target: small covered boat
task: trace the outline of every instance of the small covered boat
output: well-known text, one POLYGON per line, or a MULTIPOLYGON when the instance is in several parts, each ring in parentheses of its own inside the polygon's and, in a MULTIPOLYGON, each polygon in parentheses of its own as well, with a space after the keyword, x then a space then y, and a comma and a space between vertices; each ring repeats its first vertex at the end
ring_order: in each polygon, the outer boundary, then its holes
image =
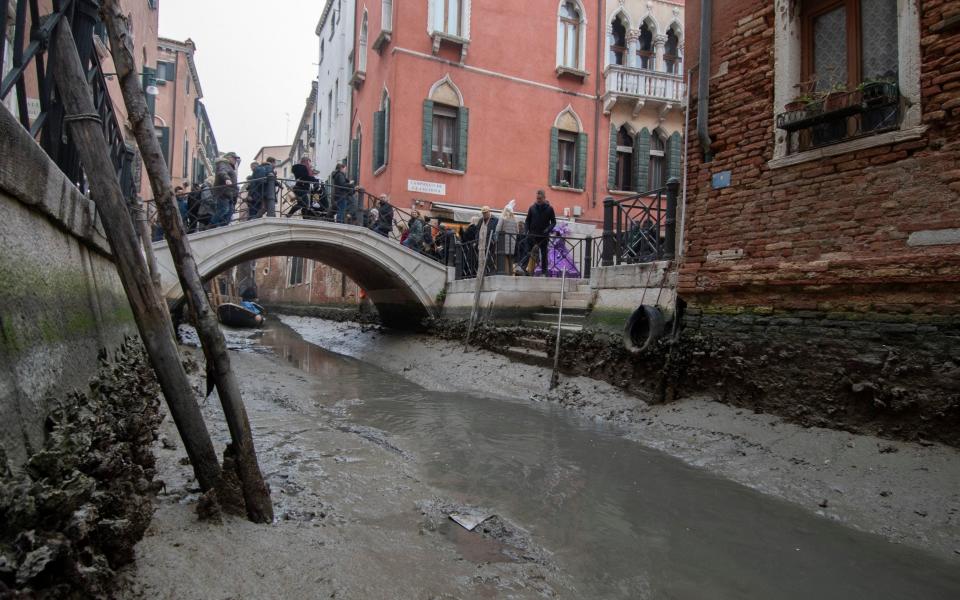
POLYGON ((223 324, 231 327, 244 328, 257 328, 262 327, 265 321, 265 311, 261 305, 254 303, 250 303, 260 311, 258 313, 240 304, 228 303, 221 303, 217 309, 219 321, 223 324))

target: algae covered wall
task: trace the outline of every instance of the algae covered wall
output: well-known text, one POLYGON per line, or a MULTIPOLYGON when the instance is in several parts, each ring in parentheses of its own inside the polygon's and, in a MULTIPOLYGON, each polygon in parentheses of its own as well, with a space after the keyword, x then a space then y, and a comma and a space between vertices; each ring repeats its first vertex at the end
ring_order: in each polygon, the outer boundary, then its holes
POLYGON ((91 201, 78 192, 6 110, 0 106, 0 243, 0 429, 0 445, 14 465, 22 463, 29 454, 43 447, 43 422, 50 408, 50 397, 62 397, 73 388, 83 388, 96 369, 99 350, 115 348, 125 336, 136 333, 133 318, 91 201))

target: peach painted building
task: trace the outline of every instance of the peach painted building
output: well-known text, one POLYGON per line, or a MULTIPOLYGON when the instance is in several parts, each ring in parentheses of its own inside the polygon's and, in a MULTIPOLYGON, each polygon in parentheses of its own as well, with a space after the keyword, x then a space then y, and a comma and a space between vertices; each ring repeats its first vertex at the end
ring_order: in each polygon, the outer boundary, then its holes
POLYGON ((495 2, 491 0, 421 0, 398 3, 388 0, 359 0, 356 6, 356 49, 351 82, 354 86, 350 171, 361 187, 372 194, 389 193, 397 207, 417 205, 442 218, 454 219, 458 208, 488 205, 499 209, 514 197, 522 213, 532 202, 537 189, 544 189, 557 214, 595 223, 602 221, 602 199, 612 193, 646 191, 664 184, 668 176, 680 174, 681 138, 685 93, 682 72, 682 1, 640 1, 566 0, 543 2, 495 2))

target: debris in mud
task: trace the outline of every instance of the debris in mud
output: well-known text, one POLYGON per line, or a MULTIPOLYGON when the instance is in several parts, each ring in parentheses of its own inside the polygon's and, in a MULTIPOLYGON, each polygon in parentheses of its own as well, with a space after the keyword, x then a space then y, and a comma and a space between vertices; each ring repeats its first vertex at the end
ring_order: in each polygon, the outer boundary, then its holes
POLYGON ((13 474, 0 453, 0 597, 80 598, 110 596, 115 569, 134 561, 134 546, 142 537, 153 515, 152 498, 159 485, 155 478, 155 461, 151 448, 160 422, 158 388, 140 344, 128 339, 117 351, 112 361, 104 357, 86 393, 73 392, 53 409, 46 419, 47 436, 43 448, 31 456, 24 468, 13 474))
POLYGON ((463 512, 452 512, 447 516, 452 520, 469 531, 473 531, 480 524, 494 516, 492 513, 484 512, 467 511, 463 512))

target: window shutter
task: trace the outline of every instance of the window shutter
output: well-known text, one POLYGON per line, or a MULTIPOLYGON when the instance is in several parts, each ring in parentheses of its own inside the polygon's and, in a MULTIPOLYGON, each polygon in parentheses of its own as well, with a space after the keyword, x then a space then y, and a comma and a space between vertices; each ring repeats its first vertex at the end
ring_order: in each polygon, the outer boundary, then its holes
POLYGON ((558 143, 559 131, 557 127, 551 128, 549 158, 549 175, 548 180, 550 186, 556 186, 558 183, 557 178, 558 160, 559 162, 558 149, 558 143))
POLYGON ((387 164, 389 161, 389 138, 390 116, 390 102, 389 97, 385 99, 383 113, 384 113, 383 124, 383 164, 387 164))
POLYGON ((649 183, 649 158, 651 142, 651 134, 647 128, 643 128, 637 135, 635 139, 633 156, 634 172, 634 179, 635 183, 634 190, 639 193, 647 192, 649 183))
POLYGON ((668 138, 666 146, 667 170, 667 177, 681 179, 682 149, 682 138, 678 132, 675 132, 668 138))
POLYGON ((434 104, 432 100, 425 100, 423 106, 422 154, 422 165, 428 165, 432 164, 431 160, 432 156, 433 118, 433 108, 434 104))
POLYGON ((373 126, 373 169, 375 171, 385 164, 384 157, 384 123, 385 111, 378 111, 374 113, 373 126))
POLYGON ((457 161, 456 168, 461 171, 467 171, 468 141, 468 129, 469 109, 461 106, 458 110, 458 117, 457 121, 458 129, 458 136, 457 141, 458 145, 457 152, 457 161))
POLYGON ((156 96, 154 95, 146 94, 146 88, 149 86, 156 86, 157 81, 155 69, 148 67, 143 67, 142 78, 142 85, 144 92, 147 108, 151 115, 155 114, 156 96))
POLYGON ((169 170, 170 164, 170 131, 169 127, 157 127, 156 129, 158 139, 165 162, 169 170))
POLYGON ((609 142, 610 140, 608 163, 608 190, 612 190, 617 189, 616 173, 617 169, 617 141, 618 143, 617 128, 611 123, 609 142))
POLYGON ((575 152, 576 159, 575 172, 575 178, 574 187, 578 189, 586 189, 587 158, 588 150, 588 134, 580 132, 577 136, 575 152))
POLYGON ((358 178, 359 173, 360 151, 360 138, 358 137, 351 140, 349 163, 349 177, 355 182, 359 183, 358 178))

